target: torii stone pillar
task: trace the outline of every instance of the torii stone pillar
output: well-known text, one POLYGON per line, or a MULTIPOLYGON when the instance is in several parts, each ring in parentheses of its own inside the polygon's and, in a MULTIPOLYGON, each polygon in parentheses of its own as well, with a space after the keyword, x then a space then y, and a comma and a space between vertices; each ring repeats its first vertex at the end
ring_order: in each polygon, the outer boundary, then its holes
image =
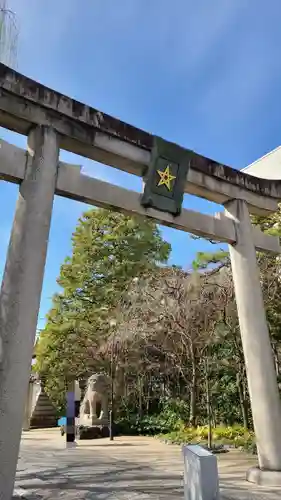
POLYGON ((50 226, 57 174, 59 150, 57 133, 51 128, 43 126, 38 126, 29 134, 26 174, 20 188, 10 240, 0 296, 0 334, 3 344, 3 358, 0 367, 0 486, 1 500, 10 500, 12 496, 23 419, 38 317, 50 226))
POLYGON ((235 221, 237 239, 236 244, 229 247, 242 342, 245 360, 255 433, 257 441, 259 468, 251 469, 247 476, 248 480, 261 484, 268 484, 281 485, 281 405, 269 334, 267 324, 258 268, 256 258, 256 252, 252 236, 252 227, 248 209, 246 202, 241 200, 230 201, 225 207, 227 215, 235 221))

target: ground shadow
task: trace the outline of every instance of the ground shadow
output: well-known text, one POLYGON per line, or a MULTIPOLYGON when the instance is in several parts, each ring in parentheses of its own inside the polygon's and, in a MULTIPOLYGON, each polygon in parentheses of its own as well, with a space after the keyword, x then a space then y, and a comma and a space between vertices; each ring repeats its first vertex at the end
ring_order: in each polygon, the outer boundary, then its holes
POLYGON ((108 498, 113 498, 115 494, 117 499, 119 493, 126 494, 128 499, 132 498, 136 495, 153 495, 153 497, 166 499, 177 498, 182 498, 183 494, 182 485, 182 479, 181 475, 165 473, 158 471, 149 466, 132 464, 127 461, 118 461, 114 470, 110 470, 106 468, 109 464, 103 463, 100 467, 104 470, 99 470, 97 466, 90 467, 89 464, 74 463, 65 465, 54 470, 47 469, 32 473, 33 472, 20 473, 18 480, 20 486, 25 489, 33 491, 40 495, 40 491, 44 498, 55 499, 58 492, 67 491, 87 492, 96 495, 92 498, 99 498, 100 494, 104 500, 108 498), (49 491, 49 497, 46 497, 46 490, 49 491))

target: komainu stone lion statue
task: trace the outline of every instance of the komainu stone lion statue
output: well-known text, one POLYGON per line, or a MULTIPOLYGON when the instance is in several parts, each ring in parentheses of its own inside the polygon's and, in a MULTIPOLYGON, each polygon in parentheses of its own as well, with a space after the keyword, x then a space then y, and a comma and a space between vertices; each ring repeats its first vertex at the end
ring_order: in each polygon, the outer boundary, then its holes
POLYGON ((102 373, 97 373, 88 378, 85 394, 80 408, 79 422, 84 423, 88 422, 89 425, 94 425, 102 422, 108 420, 108 396, 110 380, 108 376, 102 373), (100 408, 100 413, 98 418, 97 412, 99 406, 100 408))

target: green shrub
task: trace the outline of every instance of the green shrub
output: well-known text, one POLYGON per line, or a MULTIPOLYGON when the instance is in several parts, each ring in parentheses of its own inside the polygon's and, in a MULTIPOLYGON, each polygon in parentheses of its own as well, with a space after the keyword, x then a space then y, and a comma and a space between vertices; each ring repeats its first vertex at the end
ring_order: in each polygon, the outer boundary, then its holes
MULTIPOLYGON (((195 428, 188 427, 179 417, 179 412, 170 406, 165 408, 160 415, 153 415, 140 418, 139 416, 133 415, 129 418, 119 419, 116 426, 116 430, 118 434, 127 435, 143 435, 156 436, 164 440, 174 444, 194 444, 207 445, 208 441, 208 426, 199 426, 195 428)), ((215 447, 220 445, 229 446, 241 449, 251 453, 256 453, 256 447, 254 434, 240 425, 232 426, 219 426, 212 429, 212 441, 215 447)))
POLYGON ((178 425, 178 423, 185 422, 189 421, 189 406, 187 402, 179 398, 172 399, 168 398, 164 398, 160 401, 161 411, 160 416, 168 422, 171 427, 174 426, 174 430, 178 425))
POLYGON ((117 421, 117 428, 119 433, 125 435, 155 435, 163 433, 168 433, 176 430, 180 430, 185 427, 184 423, 188 418, 188 413, 189 409, 187 404, 185 401, 178 399, 169 399, 165 398, 159 402, 158 410, 161 409, 160 413, 142 417, 140 417, 134 414, 126 417, 120 417, 117 421))
MULTIPOLYGON (((212 441, 215 446, 221 445, 230 446, 237 448, 240 448, 251 453, 256 453, 256 447, 254 434, 241 426, 234 426, 232 427, 218 427, 213 429, 212 436, 212 441)), ((208 426, 200 426, 196 428, 183 427, 180 429, 167 433, 163 433, 158 437, 174 444, 197 444, 206 445, 208 441, 208 426)))
POLYGON ((154 435, 171 432, 171 423, 164 418, 160 416, 147 416, 140 418, 134 415, 129 418, 125 418, 117 420, 117 425, 118 433, 125 435, 154 435))

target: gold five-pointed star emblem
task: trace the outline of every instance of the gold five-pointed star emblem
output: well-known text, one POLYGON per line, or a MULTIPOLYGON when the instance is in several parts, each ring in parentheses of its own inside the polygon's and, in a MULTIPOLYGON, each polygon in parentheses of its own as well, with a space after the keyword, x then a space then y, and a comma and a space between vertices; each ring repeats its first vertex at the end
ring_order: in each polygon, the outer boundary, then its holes
POLYGON ((172 188, 171 185, 171 181, 177 178, 176 177, 176 176, 171 175, 170 170, 170 165, 167 165, 166 169, 163 171, 157 170, 158 175, 159 173, 160 179, 158 183, 158 186, 165 185, 170 192, 172 188))

